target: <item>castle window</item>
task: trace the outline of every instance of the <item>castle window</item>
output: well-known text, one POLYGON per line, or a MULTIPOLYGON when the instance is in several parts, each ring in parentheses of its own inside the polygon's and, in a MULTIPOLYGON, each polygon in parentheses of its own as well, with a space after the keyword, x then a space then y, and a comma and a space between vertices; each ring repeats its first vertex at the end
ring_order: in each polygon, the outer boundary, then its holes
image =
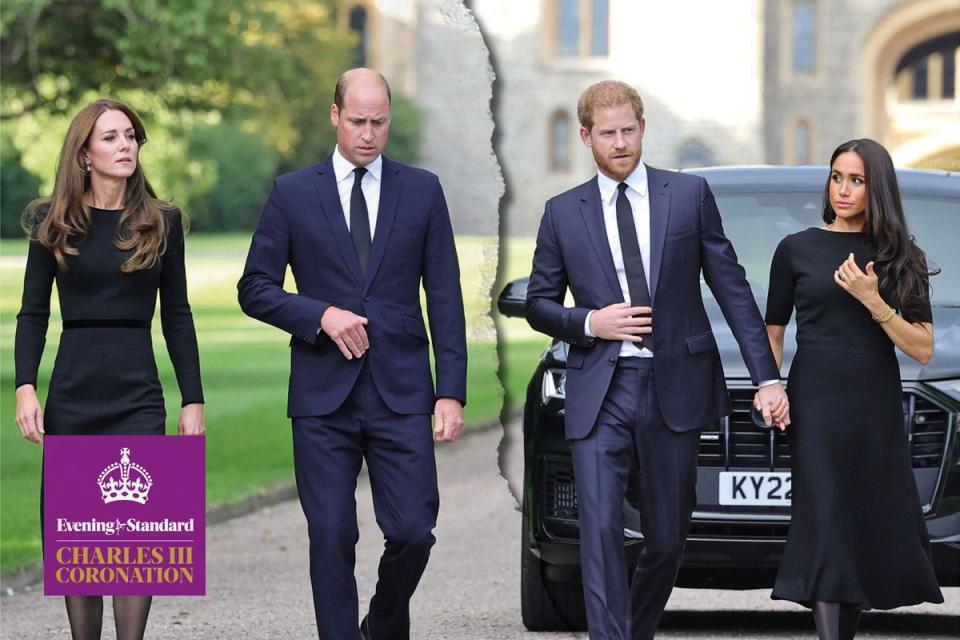
POLYGON ((592 0, 591 5, 591 46, 590 53, 594 56, 607 56, 609 48, 609 4, 608 0, 592 0))
POLYGON ((900 100, 912 100, 916 101, 953 99, 956 94, 956 64, 960 49, 960 31, 955 31, 923 42, 915 46, 900 59, 896 69, 900 100))
POLYGON ((565 172, 570 170, 570 142, 571 130, 570 117, 563 111, 556 111, 551 117, 549 125, 550 142, 549 147, 550 153, 549 164, 551 172, 565 172))
POLYGON ((956 65, 959 47, 951 53, 949 50, 943 59, 943 98, 948 99, 954 98, 956 94, 956 65))
POLYGON ((589 56, 601 57, 609 55, 609 0, 555 0, 556 36, 556 56, 561 57, 572 57, 589 56))
POLYGON ((811 147, 811 138, 810 125, 805 121, 801 120, 796 123, 794 130, 794 152, 793 163, 799 165, 806 165, 811 164, 812 160, 811 147))
POLYGON ((794 0, 792 7, 792 31, 791 35, 792 49, 792 67, 794 72, 810 74, 815 71, 816 63, 816 6, 814 0, 794 0))
POLYGON ((349 29, 356 34, 358 38, 358 42, 354 49, 353 56, 353 62, 354 66, 366 66, 367 28, 367 12, 364 6, 353 6, 349 13, 349 29))
POLYGON ((577 56, 580 51, 580 0, 558 0, 558 55, 562 57, 577 56))

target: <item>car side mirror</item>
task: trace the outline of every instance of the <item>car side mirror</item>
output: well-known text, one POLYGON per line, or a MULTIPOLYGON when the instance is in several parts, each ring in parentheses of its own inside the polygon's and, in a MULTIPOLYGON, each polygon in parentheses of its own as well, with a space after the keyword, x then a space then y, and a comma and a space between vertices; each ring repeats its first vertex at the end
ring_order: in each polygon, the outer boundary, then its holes
POLYGON ((499 296, 498 301, 498 309, 501 314, 508 317, 525 317, 526 294, 529 278, 525 277, 514 280, 507 284, 499 296))

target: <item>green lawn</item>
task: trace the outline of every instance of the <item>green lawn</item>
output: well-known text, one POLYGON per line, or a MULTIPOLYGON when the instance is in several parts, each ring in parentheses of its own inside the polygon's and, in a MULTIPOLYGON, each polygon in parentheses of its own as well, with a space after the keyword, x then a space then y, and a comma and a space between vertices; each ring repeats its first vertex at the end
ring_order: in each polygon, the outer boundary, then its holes
MULTIPOLYGON (((235 284, 240 274, 249 238, 247 234, 207 235, 192 234, 187 239, 189 288, 199 339, 206 401, 207 441, 207 504, 237 501, 266 487, 293 481, 290 423, 285 417, 286 389, 289 370, 288 335, 244 316, 236 305, 235 284)), ((1 241, 0 246, 0 430, 0 570, 6 572, 39 559, 38 493, 41 448, 23 441, 14 421, 13 338, 22 285, 22 274, 26 244, 21 241, 1 241)), ((496 238, 462 237, 458 241, 469 336, 469 356, 467 422, 475 425, 498 417, 504 396, 497 375, 496 335, 489 314, 489 297, 496 266, 496 238)), ((519 333, 504 351, 503 374, 512 397, 521 398, 535 359, 547 341, 544 337, 522 332, 518 320, 507 320, 519 333)), ((168 405, 168 432, 175 432, 179 406, 179 395, 158 326, 154 328, 155 348, 168 405)), ((55 303, 40 375, 41 402, 48 382, 58 338, 59 316, 55 303)))

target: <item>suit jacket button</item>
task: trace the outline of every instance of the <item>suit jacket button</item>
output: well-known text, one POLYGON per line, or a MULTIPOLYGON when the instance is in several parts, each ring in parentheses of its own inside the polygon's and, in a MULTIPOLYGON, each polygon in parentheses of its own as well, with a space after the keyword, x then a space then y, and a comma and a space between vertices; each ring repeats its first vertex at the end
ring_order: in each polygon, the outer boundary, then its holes
POLYGON ((612 358, 608 359, 608 363, 611 367, 612 366, 616 365, 617 359, 618 358, 612 358))
POLYGON ((371 298, 368 296, 366 297, 364 297, 363 301, 365 302, 369 302, 371 298))

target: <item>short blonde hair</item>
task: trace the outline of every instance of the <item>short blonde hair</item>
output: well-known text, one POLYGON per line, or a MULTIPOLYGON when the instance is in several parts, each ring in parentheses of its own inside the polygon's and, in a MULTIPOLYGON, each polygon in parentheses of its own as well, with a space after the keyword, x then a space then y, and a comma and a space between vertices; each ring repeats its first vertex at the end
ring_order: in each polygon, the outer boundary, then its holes
POLYGON ((621 81, 611 80, 605 80, 596 83, 587 88, 580 97, 577 108, 579 123, 588 130, 592 129, 594 122, 594 113, 597 108, 605 108, 618 106, 625 103, 630 103, 638 120, 643 119, 644 109, 643 101, 637 91, 629 85, 621 81))

